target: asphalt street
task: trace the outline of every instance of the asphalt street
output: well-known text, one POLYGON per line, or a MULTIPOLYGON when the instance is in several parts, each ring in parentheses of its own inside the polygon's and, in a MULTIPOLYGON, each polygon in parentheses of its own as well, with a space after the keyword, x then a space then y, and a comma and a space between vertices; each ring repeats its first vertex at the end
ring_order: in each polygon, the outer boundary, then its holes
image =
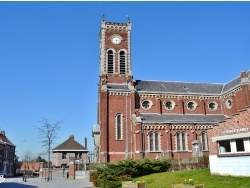
POLYGON ((22 177, 9 178, 5 178, 3 182, 1 183, 0 184, 0 188, 92 188, 94 187, 92 183, 89 180, 88 175, 86 178, 79 180, 68 179, 64 177, 62 171, 58 171, 53 173, 53 177, 52 180, 48 181, 47 181, 43 178, 37 177, 29 178, 24 182, 22 177))

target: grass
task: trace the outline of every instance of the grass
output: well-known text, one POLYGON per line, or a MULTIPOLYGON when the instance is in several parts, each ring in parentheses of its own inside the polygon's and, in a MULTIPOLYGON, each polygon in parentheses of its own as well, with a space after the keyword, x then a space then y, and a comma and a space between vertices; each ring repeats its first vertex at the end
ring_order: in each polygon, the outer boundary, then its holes
POLYGON ((250 177, 238 177, 228 176, 210 175, 210 173, 209 169, 204 169, 200 170, 194 170, 175 172, 170 172, 158 173, 140 177, 136 178, 135 180, 141 181, 145 181, 147 184, 147 188, 172 188, 172 184, 176 184, 183 183, 185 179, 193 179, 195 184, 204 184, 206 188, 250 188, 250 177))

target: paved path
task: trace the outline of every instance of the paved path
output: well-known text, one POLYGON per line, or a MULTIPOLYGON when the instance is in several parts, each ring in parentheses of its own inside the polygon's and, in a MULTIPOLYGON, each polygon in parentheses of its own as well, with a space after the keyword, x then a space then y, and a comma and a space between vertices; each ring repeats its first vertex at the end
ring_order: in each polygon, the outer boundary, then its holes
POLYGON ((5 181, 1 183, 0 184, 0 188, 92 188, 94 187, 92 183, 90 182, 88 177, 84 179, 78 180, 67 179, 63 177, 62 172, 63 171, 57 171, 59 172, 54 172, 53 175, 52 180, 46 182, 44 178, 35 177, 33 178, 28 178, 26 182, 24 182, 22 177, 12 178, 5 178, 5 181))

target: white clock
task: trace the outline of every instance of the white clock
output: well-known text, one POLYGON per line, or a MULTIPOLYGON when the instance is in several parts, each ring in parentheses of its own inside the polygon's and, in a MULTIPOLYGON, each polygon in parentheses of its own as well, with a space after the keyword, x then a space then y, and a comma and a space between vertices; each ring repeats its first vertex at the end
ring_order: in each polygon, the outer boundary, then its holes
POLYGON ((111 38, 111 42, 114 44, 120 44, 121 42, 121 37, 118 35, 116 35, 111 38))

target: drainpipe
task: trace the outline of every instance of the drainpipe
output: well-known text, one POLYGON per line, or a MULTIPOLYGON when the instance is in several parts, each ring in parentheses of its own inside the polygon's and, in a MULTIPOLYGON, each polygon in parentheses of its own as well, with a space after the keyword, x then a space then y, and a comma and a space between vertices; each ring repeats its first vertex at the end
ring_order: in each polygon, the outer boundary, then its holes
POLYGON ((128 120, 127 115, 128 111, 127 106, 127 95, 128 95, 126 92, 126 143, 125 156, 126 160, 128 157, 128 129, 127 118, 128 120))
POLYGON ((144 134, 145 136, 144 130, 145 128, 143 123, 142 125, 142 157, 144 160, 145 156, 145 141, 144 134))

